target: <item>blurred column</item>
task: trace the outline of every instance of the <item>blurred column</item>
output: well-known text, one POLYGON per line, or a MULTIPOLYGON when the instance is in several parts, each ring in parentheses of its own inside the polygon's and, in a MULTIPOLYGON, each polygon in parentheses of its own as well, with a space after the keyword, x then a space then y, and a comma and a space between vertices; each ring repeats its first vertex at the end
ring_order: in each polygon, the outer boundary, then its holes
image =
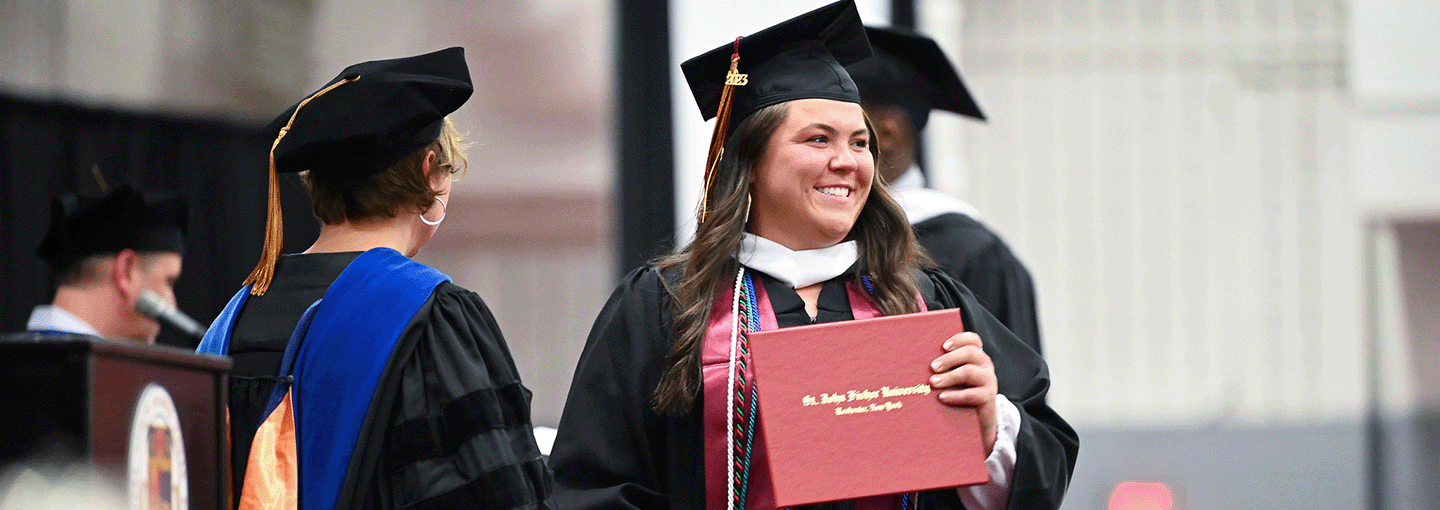
POLYGON ((915 0, 891 0, 890 5, 890 22, 892 26, 911 28, 917 28, 917 9, 915 0))
POLYGON ((617 275, 622 275, 671 248, 675 221, 671 109, 668 0, 620 0, 617 5, 617 122, 619 128, 616 194, 617 275))
POLYGON ((1440 59, 1440 36, 1434 29, 1434 21, 1440 14, 1440 3, 1427 0, 1347 0, 1344 11, 1347 17, 1347 78, 1352 83, 1354 112, 1348 124, 1355 141, 1352 176, 1358 208, 1375 231, 1367 243, 1372 251, 1368 269, 1374 280, 1369 312, 1371 360, 1369 502, 1372 508, 1439 508, 1437 486, 1440 476, 1440 400, 1435 367, 1440 353, 1440 257, 1440 203, 1440 143, 1440 59))

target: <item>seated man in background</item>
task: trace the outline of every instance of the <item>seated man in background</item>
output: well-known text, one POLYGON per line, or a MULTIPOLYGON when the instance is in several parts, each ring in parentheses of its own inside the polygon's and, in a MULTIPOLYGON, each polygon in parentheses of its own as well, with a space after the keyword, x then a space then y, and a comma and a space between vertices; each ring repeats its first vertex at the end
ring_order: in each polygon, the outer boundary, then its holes
POLYGON ((25 332, 11 339, 28 339, 68 335, 91 336, 149 344, 154 343, 161 324, 137 311, 136 304, 147 291, 159 296, 172 308, 175 304, 173 286, 180 273, 187 215, 186 204, 181 197, 155 192, 145 193, 123 184, 101 198, 65 194, 54 201, 50 229, 36 252, 57 270, 57 289, 51 304, 35 306, 29 318, 25 332))
POLYGON ((861 92, 863 107, 874 125, 880 150, 876 165, 914 228, 918 241, 946 274, 963 283, 995 317, 1037 353, 1041 351, 1033 282, 1028 271, 999 237, 979 221, 977 209, 966 202, 926 187, 926 179, 917 162, 917 144, 932 108, 945 110, 984 121, 985 117, 935 40, 897 28, 865 27, 874 56, 846 67, 861 92))

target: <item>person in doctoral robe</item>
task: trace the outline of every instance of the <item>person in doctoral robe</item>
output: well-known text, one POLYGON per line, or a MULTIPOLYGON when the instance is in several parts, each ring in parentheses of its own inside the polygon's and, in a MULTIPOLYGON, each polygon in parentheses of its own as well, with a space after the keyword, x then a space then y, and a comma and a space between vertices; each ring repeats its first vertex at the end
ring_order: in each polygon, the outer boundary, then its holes
POLYGON ((986 119, 956 70, 934 40, 903 28, 866 27, 874 55, 846 67, 861 92, 862 103, 877 132, 881 150, 876 166, 904 210, 920 243, 942 270, 971 290, 983 305, 1019 338, 1037 352, 1042 352, 1034 286, 1031 274, 1004 241, 981 221, 979 211, 971 204, 927 187, 927 180, 917 158, 920 137, 932 110, 944 110, 982 121, 986 119))
POLYGON ((875 178, 874 131, 867 125, 855 85, 842 66, 869 56, 869 46, 853 0, 832 3, 685 61, 681 66, 704 117, 716 119, 694 239, 688 245, 626 276, 597 317, 575 372, 550 459, 556 474, 558 507, 570 509, 775 509, 763 419, 755 420, 754 376, 744 338, 747 332, 958 307, 966 329, 938 346, 929 382, 942 404, 975 409, 990 483, 817 504, 815 509, 946 509, 1058 508, 1074 467, 1079 441, 1074 431, 1044 400, 1050 382, 1044 361, 981 306, 969 289, 929 265, 883 181, 875 178))
POLYGON ((523 386, 499 326, 480 296, 453 283, 447 275, 411 259, 440 227, 452 198, 452 180, 466 168, 465 142, 447 117, 469 98, 473 90, 463 49, 456 47, 416 56, 355 64, 273 120, 266 129, 277 138, 271 153, 268 231, 260 263, 206 334, 199 351, 232 356, 234 363, 228 399, 236 508, 375 509, 400 508, 549 508, 552 477, 535 444, 529 414, 530 391, 523 386), (318 239, 305 252, 281 256, 276 172, 300 172, 322 226, 318 239))
POLYGON ((26 332, 7 336, 11 340, 20 340, 80 336, 153 344, 162 326, 155 320, 137 311, 136 304, 147 291, 158 296, 172 308, 176 305, 173 287, 181 272, 187 216, 186 203, 182 197, 168 192, 139 190, 129 185, 121 185, 99 197, 69 194, 57 197, 52 204, 50 227, 35 253, 55 269, 57 287, 51 303, 35 306, 26 324, 26 332))

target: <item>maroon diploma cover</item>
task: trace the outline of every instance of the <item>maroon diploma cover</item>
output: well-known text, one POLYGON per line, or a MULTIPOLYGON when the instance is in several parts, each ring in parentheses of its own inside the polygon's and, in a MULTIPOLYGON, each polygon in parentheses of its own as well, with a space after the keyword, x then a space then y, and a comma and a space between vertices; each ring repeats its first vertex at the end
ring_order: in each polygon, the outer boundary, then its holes
POLYGON ((960 310, 946 310, 753 332, 749 337, 760 411, 761 428, 767 445, 777 507, 975 484, 989 482, 978 419, 973 409, 944 405, 929 386, 930 363, 943 353, 943 340, 963 330, 960 310))

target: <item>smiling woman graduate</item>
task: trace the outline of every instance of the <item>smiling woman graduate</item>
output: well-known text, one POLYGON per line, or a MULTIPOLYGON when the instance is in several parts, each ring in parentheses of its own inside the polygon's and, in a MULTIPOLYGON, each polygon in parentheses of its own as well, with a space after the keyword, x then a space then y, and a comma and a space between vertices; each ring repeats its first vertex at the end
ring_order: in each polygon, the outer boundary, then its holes
POLYGON ((929 382, 941 403, 975 408, 980 417, 990 484, 827 503, 820 508, 1058 508, 1073 469, 1078 445, 1074 431, 1043 401, 1050 382, 1044 361, 983 309, 969 291, 930 265, 917 246, 903 214, 875 173, 874 133, 861 108, 858 90, 842 66, 867 57, 871 51, 853 1, 847 0, 817 9, 684 62, 681 66, 705 118, 717 117, 694 241, 674 253, 628 275, 596 319, 573 380, 550 461, 556 472, 558 507, 570 509, 774 509, 765 441, 755 416, 754 380, 743 341, 749 331, 960 307, 967 331, 947 339, 929 382))
POLYGON ((199 350, 233 357, 229 403, 236 506, 243 509, 476 508, 548 508, 551 481, 531 432, 528 391, 522 384, 498 325, 479 296, 450 282, 444 273, 411 260, 443 221, 454 175, 465 170, 464 142, 446 117, 469 98, 473 89, 461 47, 418 56, 362 63, 347 68, 329 84, 277 117, 267 129, 277 137, 272 150, 269 224, 261 262, 209 330, 199 350), (277 172, 302 172, 322 228, 318 240, 304 253, 281 256, 277 172))

